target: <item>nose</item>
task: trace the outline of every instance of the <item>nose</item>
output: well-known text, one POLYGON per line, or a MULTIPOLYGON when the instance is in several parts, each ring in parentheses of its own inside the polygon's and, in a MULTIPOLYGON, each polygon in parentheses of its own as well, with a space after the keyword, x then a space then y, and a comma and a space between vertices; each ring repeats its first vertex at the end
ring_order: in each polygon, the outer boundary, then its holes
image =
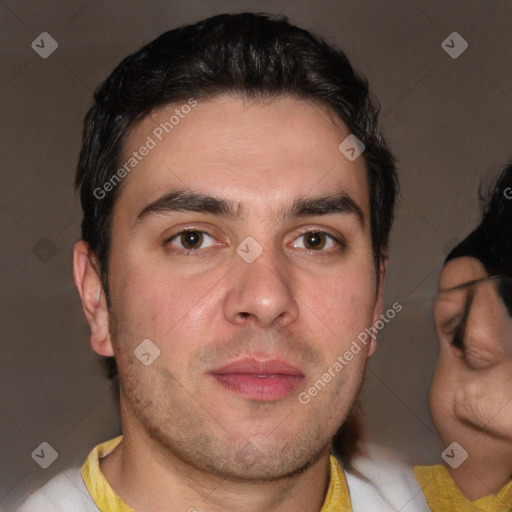
POLYGON ((241 257, 234 268, 230 287, 226 293, 224 305, 224 313, 226 318, 230 323, 240 326, 244 326, 252 324, 261 327, 285 327, 296 321, 299 315, 299 306, 292 290, 293 285, 290 268, 290 264, 283 256, 283 261, 279 261, 279 256, 272 251, 263 250, 259 257, 251 263, 246 262, 241 257))

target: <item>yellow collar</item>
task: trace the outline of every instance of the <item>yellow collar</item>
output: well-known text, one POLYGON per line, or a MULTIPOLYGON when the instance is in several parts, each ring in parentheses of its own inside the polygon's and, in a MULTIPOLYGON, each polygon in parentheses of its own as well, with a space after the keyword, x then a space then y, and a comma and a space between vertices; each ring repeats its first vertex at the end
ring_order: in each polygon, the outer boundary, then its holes
MULTIPOLYGON (((103 512, 135 512, 127 505, 118 497, 101 472, 99 464, 99 460, 112 452, 122 440, 122 435, 111 440, 96 446, 89 455, 81 470, 82 478, 98 508, 103 512)), ((330 456, 330 480, 324 504, 320 512, 352 512, 348 488, 344 472, 342 468, 334 456, 330 456)))
POLYGON ((507 483, 496 495, 492 494, 473 501, 467 499, 459 489, 444 466, 438 465, 433 466, 418 466, 414 468, 414 472, 430 508, 434 512, 444 512, 448 510, 460 512, 500 512, 512 510, 512 480, 507 483))

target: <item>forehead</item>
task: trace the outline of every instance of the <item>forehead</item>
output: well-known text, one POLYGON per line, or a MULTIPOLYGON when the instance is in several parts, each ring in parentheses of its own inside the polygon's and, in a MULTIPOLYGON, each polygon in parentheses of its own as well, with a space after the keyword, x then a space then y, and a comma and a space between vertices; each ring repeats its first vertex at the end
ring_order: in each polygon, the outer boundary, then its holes
POLYGON ((174 104, 158 109, 133 127, 125 143, 122 160, 127 160, 150 141, 151 148, 127 177, 118 201, 139 209, 173 188, 198 190, 240 201, 251 207, 269 208, 298 195, 317 195, 342 190, 350 194, 363 210, 365 217, 369 215, 368 191, 366 165, 362 156, 351 162, 339 151, 338 146, 350 133, 339 118, 320 105, 286 97, 262 101, 245 101, 235 96, 222 96, 214 99, 198 100, 196 107, 183 109, 181 104, 174 104))
POLYGON ((445 264, 440 275, 438 290, 448 290, 457 286, 489 276, 483 265, 478 259, 471 257, 461 257, 451 260, 445 264))

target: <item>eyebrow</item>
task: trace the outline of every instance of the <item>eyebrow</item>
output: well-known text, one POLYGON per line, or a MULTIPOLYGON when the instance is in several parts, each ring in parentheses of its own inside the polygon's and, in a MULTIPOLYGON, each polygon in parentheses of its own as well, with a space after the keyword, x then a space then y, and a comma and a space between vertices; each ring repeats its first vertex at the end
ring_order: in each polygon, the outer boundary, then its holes
MULTIPOLYGON (((233 203, 223 198, 192 191, 174 190, 162 196, 144 207, 138 215, 135 224, 139 223, 153 216, 175 212, 200 212, 223 216, 230 218, 239 218, 243 212, 243 206, 239 203, 233 203)), ((356 216, 360 223, 364 228, 364 215, 362 210, 356 202, 345 192, 339 192, 334 194, 317 197, 300 197, 291 204, 282 209, 278 214, 278 218, 297 217, 336 214, 351 214, 356 216)))
POLYGON ((501 274, 496 274, 494 275, 486 276, 481 278, 469 281, 463 283, 450 288, 442 289, 437 290, 440 292, 446 292, 458 290, 469 287, 482 282, 491 281, 497 279, 502 279, 508 276, 501 274))

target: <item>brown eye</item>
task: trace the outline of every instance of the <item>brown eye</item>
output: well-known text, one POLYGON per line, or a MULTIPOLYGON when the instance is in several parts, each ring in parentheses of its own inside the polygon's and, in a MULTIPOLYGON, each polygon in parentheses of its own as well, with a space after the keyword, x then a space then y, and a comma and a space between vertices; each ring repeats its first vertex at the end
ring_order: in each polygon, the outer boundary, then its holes
POLYGON ((205 232, 197 230, 186 230, 177 234, 170 239, 169 242, 180 249, 187 251, 197 251, 201 249, 205 249, 213 246, 215 242, 214 237, 205 232))
POLYGON ((203 233, 196 231, 190 231, 180 234, 180 241, 182 245, 185 249, 197 249, 201 246, 203 239, 203 233))
POLYGON ((326 237, 325 233, 315 232, 305 234, 304 239, 304 244, 306 248, 316 250, 323 249, 326 244, 326 237))
POLYGON ((290 244, 295 248, 304 249, 315 252, 320 252, 328 254, 332 254, 341 248, 342 244, 339 240, 329 233, 320 231, 310 231, 299 236, 290 244))

